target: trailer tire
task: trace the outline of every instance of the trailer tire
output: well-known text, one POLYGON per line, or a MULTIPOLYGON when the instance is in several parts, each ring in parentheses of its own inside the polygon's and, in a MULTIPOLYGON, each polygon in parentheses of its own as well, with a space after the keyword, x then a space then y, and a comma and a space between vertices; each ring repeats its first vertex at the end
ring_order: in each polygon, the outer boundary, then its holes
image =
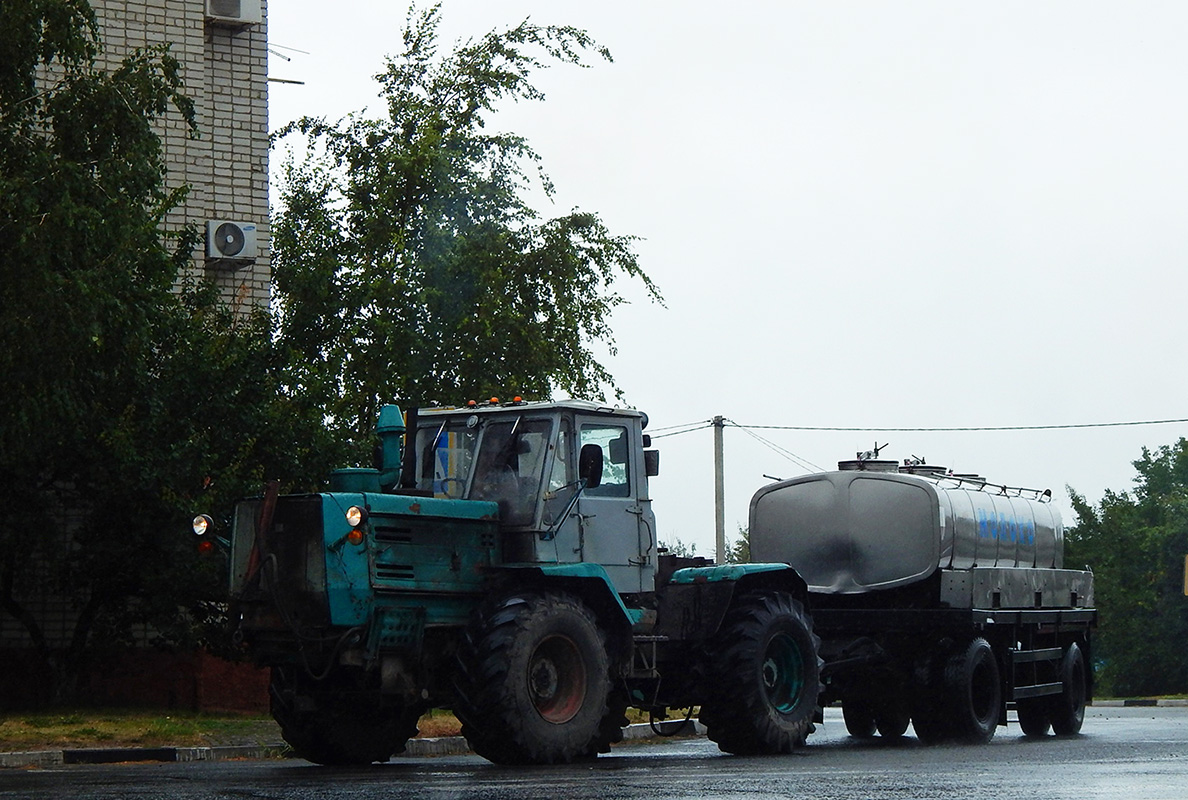
POLYGON ((909 712, 906 706, 901 700, 895 699, 889 701, 876 711, 876 728, 880 736, 886 739, 894 739, 901 738, 905 733, 911 721, 909 712))
POLYGON ((986 640, 980 637, 972 640, 963 648, 949 657, 946 663, 944 677, 945 699, 944 705, 948 712, 952 734, 955 739, 972 743, 986 743, 992 738, 999 720, 1002 703, 1002 689, 997 661, 992 648, 986 640))
POLYGON ((481 607, 465 633, 457 655, 456 712, 462 723, 462 732, 475 753, 497 764, 561 764, 605 750, 619 728, 611 729, 609 658, 603 637, 593 613, 577 599, 565 593, 525 592, 513 594, 481 607))
POLYGON ((388 761, 392 755, 404 751, 406 742, 418 733, 417 722, 421 714, 421 708, 385 708, 375 701, 379 693, 362 693, 312 685, 292 667, 273 667, 270 685, 270 711, 281 729, 281 736, 298 757, 314 763, 331 766, 361 765, 388 761))
POLYGON ((709 683, 699 719, 707 728, 707 735, 722 751, 740 755, 786 753, 803 744, 813 727, 820 689, 819 639, 813 633, 811 620, 801 603, 782 591, 745 595, 728 612, 717 635, 711 640, 709 654, 709 683))
POLYGON ((842 705, 843 720, 847 731, 852 737, 860 739, 869 739, 874 737, 877 730, 876 715, 872 708, 867 704, 861 701, 847 700, 842 705))
POLYGON ((1080 646, 1074 642, 1067 649, 1061 663, 1060 675, 1063 686, 1061 694, 1053 697, 1050 712, 1051 723, 1054 733, 1059 736, 1074 736, 1080 732, 1083 722, 1087 691, 1085 660, 1080 646))
POLYGON ((946 641, 932 644, 927 652, 922 653, 915 666, 910 708, 911 725, 917 738, 921 743, 930 745, 941 742, 950 737, 949 721, 944 703, 944 665, 947 661, 950 648, 946 641))
POLYGON ((1036 738, 1046 736, 1051 728, 1050 705, 1046 697, 1017 701, 1016 708, 1020 728, 1025 736, 1036 738))

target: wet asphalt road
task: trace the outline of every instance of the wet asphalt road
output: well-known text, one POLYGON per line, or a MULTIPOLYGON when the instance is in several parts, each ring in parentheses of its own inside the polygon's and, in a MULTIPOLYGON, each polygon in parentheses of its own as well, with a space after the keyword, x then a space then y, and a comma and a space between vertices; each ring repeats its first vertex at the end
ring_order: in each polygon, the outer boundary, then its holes
POLYGON ((741 758, 722 755, 711 742, 701 738, 624 745, 592 762, 567 767, 501 768, 473 756, 403 759, 363 769, 328 769, 297 761, 212 762, 58 767, 0 772, 0 798, 88 800, 94 798, 153 800, 204 798, 291 800, 346 798, 364 800, 443 800, 453 798, 580 800, 630 798, 811 798, 815 800, 897 798, 1048 800, 1183 800, 1188 797, 1188 708, 1090 708, 1082 734, 1074 739, 1023 739, 1013 721, 988 746, 920 746, 910 734, 897 744, 861 743, 847 737, 837 709, 828 709, 825 724, 810 739, 809 746, 788 757, 741 758))

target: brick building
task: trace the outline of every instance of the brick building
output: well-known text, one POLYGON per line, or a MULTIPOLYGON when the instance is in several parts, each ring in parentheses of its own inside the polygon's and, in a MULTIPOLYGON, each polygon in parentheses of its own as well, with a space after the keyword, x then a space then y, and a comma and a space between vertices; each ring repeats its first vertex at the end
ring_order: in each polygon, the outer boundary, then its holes
MULTIPOLYGON (((184 91, 196 104, 201 137, 193 140, 177 114, 170 115, 162 131, 171 185, 185 183, 191 187, 187 200, 174 214, 169 224, 197 224, 206 232, 209 222, 229 223, 221 237, 224 244, 237 244, 236 230, 246 234, 243 248, 234 259, 215 258, 217 246, 195 254, 194 268, 214 277, 231 303, 266 304, 269 299, 267 45, 266 0, 90 0, 100 23, 106 68, 114 68, 124 56, 138 48, 168 43, 183 69, 184 91)), ((208 238, 218 236, 217 225, 208 238)))
MULTIPOLYGON (((125 56, 140 48, 167 44, 182 66, 183 92, 195 102, 200 136, 194 139, 178 113, 167 115, 161 130, 170 186, 187 185, 191 188, 185 202, 166 220, 169 226, 195 225, 203 230, 206 242, 194 254, 192 270, 215 279, 227 301, 240 308, 267 304, 270 297, 268 196, 267 33, 265 0, 89 0, 98 20, 103 48, 100 67, 114 70, 125 56)), ((103 676, 94 687, 99 700, 197 708, 225 707, 266 708, 266 679, 256 671, 226 664, 201 653, 192 656, 162 655, 147 651, 103 676)), ((68 601, 45 588, 50 582, 34 568, 22 577, 18 591, 23 605, 32 612, 51 646, 62 646, 71 639, 76 615, 68 601)), ((21 677, 30 663, 20 655, 30 644, 25 626, 8 614, 0 613, 0 671, 7 678, 0 686, 0 707, 21 703, 23 691, 21 677)), ((138 637, 146 641, 153 632, 142 629, 138 637)), ((69 520, 69 509, 58 509, 61 518, 69 520)))

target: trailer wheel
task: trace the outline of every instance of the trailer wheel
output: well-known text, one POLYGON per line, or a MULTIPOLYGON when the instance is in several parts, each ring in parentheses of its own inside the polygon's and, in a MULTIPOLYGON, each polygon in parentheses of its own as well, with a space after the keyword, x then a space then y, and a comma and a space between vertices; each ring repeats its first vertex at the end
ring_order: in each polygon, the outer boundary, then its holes
POLYGON ((869 739, 874 737, 877 730, 876 717, 871 707, 864 702, 852 700, 843 701, 842 711, 844 723, 847 731, 852 737, 860 739, 869 739))
POLYGON ((458 654, 456 713, 463 723, 462 732, 476 753, 499 764, 538 764, 563 763, 604 750, 613 734, 603 720, 612 713, 607 704, 610 693, 609 662, 603 638, 593 614, 580 601, 566 594, 529 592, 510 595, 480 609, 465 634, 458 654))
POLYGON ((945 703, 950 719, 952 736, 957 739, 973 743, 986 743, 993 737, 999 719, 1002 702, 1002 690, 997 662, 992 648, 984 638, 974 638, 968 645, 951 656, 946 663, 944 677, 945 703))
POLYGON ((925 744, 936 744, 950 737, 948 712, 944 705, 944 666, 948 660, 949 646, 946 642, 934 643, 919 657, 914 669, 910 709, 911 724, 919 741, 925 744))
POLYGON ((876 712, 876 727, 880 736, 886 739, 894 739, 902 737, 906 732, 911 720, 909 712, 903 701, 898 699, 891 699, 876 712))
POLYGON ((702 706, 700 720, 707 728, 707 735, 723 751, 739 755, 785 753, 802 744, 812 729, 812 721, 818 707, 820 664, 818 656, 819 639, 812 632, 811 619, 799 602, 784 592, 746 595, 731 609, 710 646, 710 672, 706 699, 702 706))
POLYGON ((1051 728, 1051 719, 1049 711, 1050 704, 1047 697, 1017 701, 1016 707, 1020 728, 1026 737, 1045 737, 1051 728))
POLYGON ((331 677, 316 683, 304 677, 294 667, 273 667, 270 684, 270 709, 273 717, 280 726, 282 737, 298 757, 323 765, 359 765, 388 761, 393 754, 404 751, 407 740, 417 735, 417 722, 421 714, 421 708, 399 708, 383 707, 377 702, 378 692, 358 692, 331 677))
POLYGON ((1085 663, 1081 649, 1077 643, 1071 643, 1061 662, 1060 676, 1063 687, 1061 694, 1053 698, 1050 712, 1053 731, 1057 736, 1072 736, 1078 734, 1082 726, 1087 693, 1087 687, 1085 663))

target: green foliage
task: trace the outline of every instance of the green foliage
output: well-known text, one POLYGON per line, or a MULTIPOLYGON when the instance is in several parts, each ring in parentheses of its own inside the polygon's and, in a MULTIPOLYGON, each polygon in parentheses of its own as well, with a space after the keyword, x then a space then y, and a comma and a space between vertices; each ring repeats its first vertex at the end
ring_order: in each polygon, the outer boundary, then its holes
POLYGON ((184 195, 184 188, 168 186, 156 123, 176 113, 196 131, 193 105, 182 93, 179 64, 163 46, 134 53, 111 73, 94 67, 99 47, 91 9, 77 0, 5 0, 0 12, 0 191, 0 374, 5 394, 0 426, 0 609, 21 621, 44 661, 45 691, 59 699, 69 694, 94 649, 127 641, 132 624, 149 622, 172 644, 193 643, 202 633, 193 623, 214 610, 203 601, 220 593, 223 566, 218 559, 198 560, 186 523, 196 508, 213 508, 259 483, 270 464, 294 468, 292 425, 281 427, 267 318, 238 318, 219 306, 212 287, 183 279, 197 239, 194 231, 163 234, 163 218, 184 195), (26 602, 43 591, 66 599, 78 622, 65 649, 48 636, 26 602))
POLYGON ((1145 448, 1134 465, 1139 473, 1133 493, 1107 492, 1096 508, 1070 489, 1078 522, 1066 532, 1065 565, 1076 569, 1088 564, 1094 571, 1096 600, 1099 611, 1099 629, 1094 656, 1101 666, 1099 677, 1101 693, 1129 696, 1188 692, 1188 599, 1183 595, 1184 560, 1188 550, 1188 440, 1180 439, 1176 444, 1151 451, 1145 448))
POLYGON ((378 405, 384 402, 424 405, 511 394, 547 398, 555 391, 598 398, 613 381, 590 347, 593 341, 615 352, 608 316, 624 300, 613 289, 617 277, 638 278, 656 301, 659 293, 636 263, 631 237, 611 235, 596 214, 577 210, 556 219, 542 220, 523 198, 537 175, 546 193, 552 189, 535 153, 521 136, 487 132, 486 125, 498 102, 541 99, 530 77, 550 62, 582 66, 586 53, 611 58, 580 29, 523 24, 438 53, 439 7, 410 10, 401 51, 378 77, 387 114, 378 120, 355 115, 336 123, 305 117, 278 132, 303 144, 305 156, 285 163, 280 210, 274 217, 274 273, 279 337, 289 357, 288 394, 323 411, 339 443, 366 443, 378 405))
POLYGON ((726 563, 735 564, 751 563, 751 559, 749 535, 749 529, 740 525, 738 528, 738 538, 728 542, 726 556, 726 563))
POLYGON ((687 558, 696 556, 696 543, 685 543, 678 537, 669 542, 663 541, 658 541, 658 549, 665 551, 669 554, 674 556, 687 558))

